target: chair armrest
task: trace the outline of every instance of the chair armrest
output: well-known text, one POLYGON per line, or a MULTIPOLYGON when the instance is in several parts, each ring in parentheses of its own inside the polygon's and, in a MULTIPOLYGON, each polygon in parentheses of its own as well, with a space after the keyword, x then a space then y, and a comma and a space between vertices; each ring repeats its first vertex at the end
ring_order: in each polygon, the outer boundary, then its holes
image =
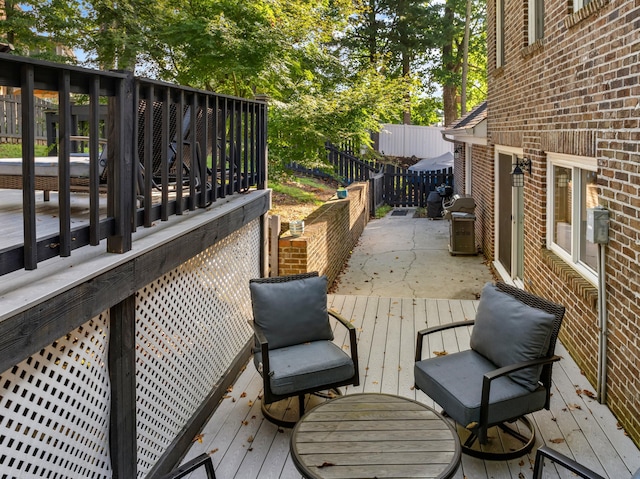
POLYGON ((554 355, 554 356, 521 362, 499 368, 484 375, 483 380, 480 411, 480 425, 486 425, 488 421, 488 406, 489 402, 491 385, 493 380, 519 370, 535 366, 553 363, 560 360, 560 356, 554 355))
POLYGON ((188 474, 201 467, 204 467, 207 479, 215 479, 215 474, 212 459, 207 453, 204 453, 178 467, 169 473, 157 479, 176 479, 183 478, 188 474))
POLYGON ((258 371, 266 378, 269 374, 270 370, 269 357, 269 348, 267 339, 264 333, 257 323, 253 320, 249 320, 248 323, 252 328, 254 332, 256 338, 260 345, 260 351, 262 355, 262 370, 258 371))
POLYGON ((350 341, 350 355, 353 362, 356 375, 356 380, 353 385, 358 387, 359 383, 359 373, 358 356, 357 345, 356 330, 352 323, 348 321, 338 313, 334 310, 329 310, 328 312, 330 316, 334 317, 338 322, 348 329, 350 341))
POLYGON ((604 479, 601 475, 597 474, 574 460, 546 446, 541 446, 536 453, 533 477, 533 479, 542 479, 543 461, 546 458, 560 465, 581 477, 585 479, 604 479))
POLYGON ((418 331, 417 335, 416 354, 415 358, 416 362, 422 360, 422 351, 423 341, 425 336, 433 333, 464 326, 472 326, 475 322, 475 320, 465 320, 432 327, 428 328, 418 331))
POLYGON ((335 310, 330 309, 328 312, 330 316, 334 317, 337 320, 344 326, 348 329, 353 330, 355 330, 355 327, 335 310))
POLYGON ((252 320, 247 321, 252 328, 257 339, 261 346, 265 344, 268 348, 268 343, 267 339, 259 325, 252 320))

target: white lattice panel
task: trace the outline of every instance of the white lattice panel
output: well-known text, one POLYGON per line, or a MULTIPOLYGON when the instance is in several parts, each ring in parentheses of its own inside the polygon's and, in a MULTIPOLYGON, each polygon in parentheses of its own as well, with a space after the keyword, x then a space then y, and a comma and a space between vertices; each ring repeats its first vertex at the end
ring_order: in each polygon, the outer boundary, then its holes
POLYGON ((108 439, 110 388, 107 366, 107 354, 109 315, 104 313, 4 373, 0 377, 0 478, 111 478, 108 439))
POLYGON ((252 334, 247 322, 252 317, 249 290, 249 279, 259 276, 260 253, 261 247, 259 221, 256 220, 138 292, 136 303, 136 350, 138 461, 138 477, 144 477, 157 461, 218 381, 252 334))

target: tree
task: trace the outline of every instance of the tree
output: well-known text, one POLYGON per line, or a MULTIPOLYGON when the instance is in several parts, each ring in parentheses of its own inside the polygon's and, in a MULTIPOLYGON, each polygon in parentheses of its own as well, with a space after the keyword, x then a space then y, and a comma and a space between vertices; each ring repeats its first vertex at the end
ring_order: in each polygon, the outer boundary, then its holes
POLYGON ((14 45, 16 54, 46 59, 60 62, 71 63, 75 62, 73 48, 81 43, 80 27, 82 22, 82 18, 80 6, 77 2, 70 2, 63 0, 26 0, 22 1, 4 0, 2 9, 5 19, 0 22, 0 35, 4 36, 7 42, 14 45))
MULTIPOLYGON (((441 34, 439 45, 439 58, 432 70, 433 77, 442 87, 445 125, 449 125, 459 117, 458 96, 460 86, 463 61, 463 53, 464 29, 466 13, 466 0, 447 0, 444 5, 434 5, 433 9, 438 12, 439 24, 438 30, 441 34)), ((486 42, 484 16, 485 12, 485 4, 481 2, 472 2, 471 7, 469 46, 469 67, 467 100, 470 108, 485 98, 478 98, 480 91, 486 95, 486 42)))

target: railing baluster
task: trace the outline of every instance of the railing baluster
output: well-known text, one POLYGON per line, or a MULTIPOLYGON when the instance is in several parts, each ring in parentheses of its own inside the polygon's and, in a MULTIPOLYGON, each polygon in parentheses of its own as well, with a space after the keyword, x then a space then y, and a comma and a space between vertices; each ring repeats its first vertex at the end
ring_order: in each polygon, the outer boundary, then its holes
POLYGON ((176 108, 176 130, 178 133, 176 145, 176 160, 175 164, 176 176, 176 185, 179 185, 176 191, 176 215, 183 215, 183 187, 182 189, 184 178, 183 179, 184 157, 184 137, 185 133, 183 128, 184 122, 184 114, 185 104, 184 91, 180 90, 178 104, 176 108))
POLYGON ((59 249, 60 256, 65 257, 70 256, 71 250, 70 226, 71 222, 70 201, 70 161, 71 147, 70 136, 73 129, 71 115, 70 82, 70 74, 67 70, 60 73, 59 88, 59 130, 58 141, 59 145, 58 164, 58 186, 59 230, 60 234, 59 249))
POLYGON ((212 131, 211 146, 212 150, 211 179, 211 201, 214 202, 218 199, 218 183, 217 174, 220 158, 218 143, 219 115, 219 97, 215 94, 212 98, 212 104, 209 105, 212 110, 212 131))
MULTIPOLYGON (((171 97, 169 88, 168 87, 163 90, 161 145, 161 180, 162 184, 161 195, 161 221, 167 221, 169 216, 168 212, 169 194, 169 147, 172 140, 170 137, 170 123, 171 107, 170 103, 171 97)), ((176 128, 176 135, 177 139, 181 135, 180 128, 176 128)), ((176 185, 176 189, 180 185, 176 185)))
POLYGON ((194 92, 191 96, 190 113, 190 154, 189 177, 189 210, 195 210, 197 205, 195 200, 196 196, 197 146, 197 118, 198 100, 197 96, 194 92))
POLYGON ((22 169, 23 203, 24 252, 24 267, 28 270, 33 270, 37 268, 36 233, 35 167, 35 114, 34 91, 34 70, 32 65, 23 65, 21 73, 22 108, 22 169))
POLYGON ((203 95, 201 103, 202 125, 202 131, 200 141, 201 149, 200 160, 198 166, 200 170, 199 175, 201 179, 199 199, 200 197, 199 206, 202 208, 206 207, 208 200, 207 196, 208 192, 207 186, 208 178, 207 168, 208 148, 209 118, 208 112, 209 108, 209 95, 203 95))
POLYGON ((227 153, 227 112, 227 97, 222 97, 221 119, 222 121, 221 125, 219 125, 220 129, 221 156, 220 167, 220 197, 222 198, 226 197, 226 188, 227 178, 226 167, 228 158, 227 153))
POLYGON ((143 159, 144 165, 144 226, 148 227, 152 226, 153 220, 151 214, 152 214, 153 198, 152 194, 153 184, 153 154, 154 156, 153 145, 154 95, 154 89, 153 85, 149 85, 145 89, 143 96, 145 98, 144 149, 144 155, 143 159))
POLYGON ((90 185, 89 189, 90 205, 90 245, 95 246, 99 244, 100 240, 99 228, 100 216, 99 204, 100 164, 100 145, 99 141, 100 131, 99 125, 100 119, 99 88, 100 84, 100 80, 98 76, 94 76, 90 81, 89 90, 90 103, 89 124, 89 145, 90 167, 90 185))

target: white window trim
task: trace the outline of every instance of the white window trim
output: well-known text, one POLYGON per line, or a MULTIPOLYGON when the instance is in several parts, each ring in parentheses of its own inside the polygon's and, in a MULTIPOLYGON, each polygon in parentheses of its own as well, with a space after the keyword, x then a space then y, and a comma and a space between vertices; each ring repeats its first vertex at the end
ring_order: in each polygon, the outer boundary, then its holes
POLYGON ((496 20, 495 24, 496 30, 496 67, 499 68, 503 66, 504 48, 504 21, 503 17, 504 3, 505 0, 496 0, 496 20))
POLYGON ((545 0, 528 0, 528 44, 532 45, 543 36, 538 37, 538 26, 539 22, 543 22, 545 20, 538 17, 540 16, 539 7, 540 7, 539 3, 545 0))
POLYGON ((573 0, 573 12, 576 12, 585 7, 591 0, 573 0))
POLYGON ((554 190, 553 186, 555 183, 554 166, 559 166, 573 169, 572 177, 573 181, 581 181, 581 176, 576 174, 575 169, 597 171, 597 161, 595 158, 574 156, 557 153, 548 153, 547 156, 547 231, 547 247, 573 268, 582 276, 594 285, 597 285, 598 277, 598 273, 580 261, 579 254, 579 243, 580 239, 579 232, 575 230, 580 227, 580 212, 579 208, 575 208, 575 203, 572 203, 572 241, 571 254, 566 251, 554 242, 553 234, 554 228, 553 222, 554 200, 553 196, 554 190))

